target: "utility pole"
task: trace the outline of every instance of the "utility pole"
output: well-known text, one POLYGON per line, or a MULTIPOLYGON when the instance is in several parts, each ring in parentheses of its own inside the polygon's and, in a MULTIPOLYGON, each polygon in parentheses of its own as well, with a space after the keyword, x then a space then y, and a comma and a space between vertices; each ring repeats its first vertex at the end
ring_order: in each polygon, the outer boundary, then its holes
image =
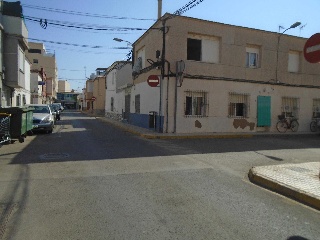
POLYGON ((160 19, 162 15, 162 0, 158 0, 158 19, 160 19))

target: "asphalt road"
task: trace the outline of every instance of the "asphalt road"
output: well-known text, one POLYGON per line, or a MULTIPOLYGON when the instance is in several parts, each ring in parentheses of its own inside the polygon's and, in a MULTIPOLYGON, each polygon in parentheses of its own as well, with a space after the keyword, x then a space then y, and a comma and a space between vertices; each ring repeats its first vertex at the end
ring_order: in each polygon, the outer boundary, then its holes
POLYGON ((183 239, 310 239, 320 239, 320 216, 319 212, 279 195, 254 185, 248 181, 247 173, 252 166, 318 161, 320 154, 320 139, 318 135, 265 136, 246 139, 152 140, 144 139, 113 127, 104 122, 77 112, 64 112, 53 134, 37 134, 26 138, 26 142, 7 145, 0 148, 0 239, 46 240, 61 239, 183 239))

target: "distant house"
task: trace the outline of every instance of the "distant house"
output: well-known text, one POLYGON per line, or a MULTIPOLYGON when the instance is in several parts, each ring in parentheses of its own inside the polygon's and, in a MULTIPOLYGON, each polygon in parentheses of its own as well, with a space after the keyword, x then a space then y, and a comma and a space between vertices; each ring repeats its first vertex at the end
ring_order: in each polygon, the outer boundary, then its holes
POLYGON ((91 74, 90 78, 86 81, 86 91, 85 95, 86 109, 83 110, 89 111, 92 113, 103 116, 105 113, 105 97, 106 91, 105 93, 106 85, 106 73, 108 69, 109 68, 97 68, 95 74, 91 74))
POLYGON ((26 54, 28 58, 32 62, 31 69, 32 70, 36 70, 40 71, 41 69, 45 69, 46 73, 46 92, 47 102, 50 103, 54 102, 57 98, 58 86, 58 72, 56 60, 55 55, 47 52, 47 51, 44 44, 42 43, 29 42, 28 45, 29 45, 29 49, 26 54))
POLYGON ((300 124, 299 131, 309 131, 309 125, 312 118, 320 109, 320 68, 305 61, 303 57, 303 49, 306 39, 282 34, 180 16, 165 15, 133 44, 134 49, 133 70, 134 79, 129 102, 131 103, 129 123, 146 128, 154 127, 150 122, 153 112, 156 116, 156 127, 158 131, 178 133, 223 132, 239 132, 276 131, 275 125, 278 120, 278 115, 283 114, 296 117, 300 124), (159 77, 161 83, 155 87, 151 87, 146 80, 151 74, 159 77), (164 63, 160 60, 165 49, 164 63), (162 31, 155 29, 165 30, 165 43, 162 31), (162 19, 166 19, 164 29, 162 23, 162 19))
POLYGON ((110 66, 106 74, 106 88, 105 109, 105 113, 106 117, 112 118, 117 120, 128 119, 130 111, 130 102, 126 101, 126 99, 130 99, 130 93, 133 80, 132 79, 132 66, 130 61, 117 61, 110 66))

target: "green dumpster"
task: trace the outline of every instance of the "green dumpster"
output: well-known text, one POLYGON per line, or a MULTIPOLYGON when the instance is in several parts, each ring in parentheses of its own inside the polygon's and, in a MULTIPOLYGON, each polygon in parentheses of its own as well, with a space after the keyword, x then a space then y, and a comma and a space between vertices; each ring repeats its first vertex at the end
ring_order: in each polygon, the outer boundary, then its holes
POLYGON ((24 142, 24 139, 29 131, 31 131, 33 127, 32 125, 33 117, 33 109, 27 108, 13 107, 9 107, 11 108, 0 108, 0 113, 4 113, 11 114, 10 123, 10 134, 12 139, 18 139, 20 143, 21 142, 24 142))

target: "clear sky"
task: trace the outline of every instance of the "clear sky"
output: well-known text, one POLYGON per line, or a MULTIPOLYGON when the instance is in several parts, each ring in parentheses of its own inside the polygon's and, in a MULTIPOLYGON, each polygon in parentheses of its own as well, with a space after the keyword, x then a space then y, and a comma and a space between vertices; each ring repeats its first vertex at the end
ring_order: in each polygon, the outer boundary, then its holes
MULTIPOLYGON (((129 42, 135 42, 146 30, 134 30, 138 28, 148 29, 154 22, 157 17, 158 0, 34 0, 20 0, 23 7, 23 11, 29 33, 29 41, 44 42, 46 49, 51 53, 55 53, 58 67, 58 79, 68 80, 72 88, 79 91, 84 87, 86 78, 98 68, 108 68, 114 61, 125 60, 129 49, 118 49, 127 47, 127 43, 113 41, 113 38, 120 38, 129 42), (39 19, 47 19, 49 23, 45 29, 40 26, 39 19), (92 30, 97 28, 109 30, 92 30)), ((287 30, 286 34, 308 38, 314 34, 320 32, 320 0, 201 0, 195 2, 200 2, 196 7, 183 13, 182 15, 217 22, 275 32, 279 32, 279 26, 286 28, 298 21, 302 23, 299 28, 287 30)), ((173 13, 190 2, 192 0, 162 0, 162 13, 173 13)))

